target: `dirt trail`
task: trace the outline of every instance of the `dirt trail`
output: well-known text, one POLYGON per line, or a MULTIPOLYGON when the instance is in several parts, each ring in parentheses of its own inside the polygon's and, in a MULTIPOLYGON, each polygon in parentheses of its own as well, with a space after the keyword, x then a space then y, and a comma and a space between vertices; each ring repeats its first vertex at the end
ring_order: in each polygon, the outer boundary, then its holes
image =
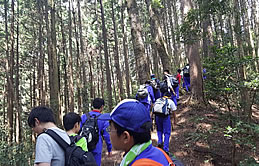
MULTIPOLYGON (((223 129, 227 126, 226 122, 221 118, 219 113, 216 113, 216 110, 209 109, 196 107, 190 107, 187 103, 189 95, 181 96, 178 106, 177 111, 177 124, 171 134, 169 149, 173 154, 187 166, 215 166, 219 165, 230 166, 231 164, 231 142, 224 137, 223 129), (215 124, 222 129, 222 132, 213 132, 215 124)), ((105 143, 104 144, 103 151, 102 166, 113 166, 119 164, 122 158, 122 152, 117 151, 113 151, 113 156, 109 158, 107 154, 105 143)), ((237 159, 240 155, 240 158, 245 155, 249 156, 251 152, 249 149, 245 149, 241 147, 237 149, 237 159)), ((156 146, 157 144, 157 138, 156 129, 152 133, 152 137, 153 145, 156 146)), ((255 153, 255 155, 258 154, 258 149, 255 153)), ((259 117, 257 119, 259 122, 259 117)))

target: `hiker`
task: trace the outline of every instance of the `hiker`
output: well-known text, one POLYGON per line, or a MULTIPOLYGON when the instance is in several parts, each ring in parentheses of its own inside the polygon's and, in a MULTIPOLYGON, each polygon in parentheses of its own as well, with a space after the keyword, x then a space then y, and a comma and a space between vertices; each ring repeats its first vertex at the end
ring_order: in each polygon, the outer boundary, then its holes
POLYGON ((206 73, 207 72, 205 67, 204 69, 203 67, 203 73, 202 71, 203 75, 203 79, 205 80, 207 78, 206 73))
MULTIPOLYGON (((164 76, 163 80, 165 80, 167 84, 168 88, 168 92, 172 93, 171 94, 171 101, 172 99, 175 104, 177 107, 177 102, 176 95, 175 90, 176 92, 176 87, 178 87, 178 82, 176 79, 177 83, 177 86, 173 86, 172 83, 171 78, 172 80, 172 77, 174 76, 170 75, 169 70, 164 70, 164 76)), ((165 91, 164 93, 163 91, 162 96, 164 96, 165 91)))
POLYGON ((187 64, 183 69, 183 74, 184 86, 187 92, 189 92, 190 88, 190 77, 189 64, 187 64))
POLYGON ((179 69, 178 68, 177 73, 176 79, 178 80, 179 84, 176 88, 175 90, 176 94, 176 98, 178 102, 179 100, 179 90, 181 83, 181 69, 179 69))
MULTIPOLYGON (((91 151, 88 146, 88 150, 92 152, 96 161, 97 165, 99 166, 101 165, 102 151, 103 142, 102 137, 103 137, 105 141, 107 146, 108 156, 111 157, 112 155, 112 151, 111 153, 112 147, 112 145, 110 141, 110 136, 108 132, 105 130, 108 128, 109 124, 108 122, 104 121, 97 120, 98 127, 99 131, 98 133, 99 137, 98 142, 96 145, 95 149, 91 151)), ((90 117, 96 117, 100 116, 104 108, 104 100, 100 98, 95 98, 92 104, 94 109, 93 110, 89 112, 90 117)), ((81 117, 82 120, 80 124, 81 130, 83 125, 88 119, 87 114, 83 114, 81 117)))
POLYGON ((88 151, 87 147, 87 143, 86 138, 81 136, 77 135, 79 133, 80 127, 81 118, 78 114, 73 112, 70 112, 64 116, 63 119, 63 124, 65 129, 71 140, 74 140, 77 146, 81 147, 83 150, 87 152, 88 151))
POLYGON ((145 89, 140 88, 138 91, 136 95, 136 99, 139 101, 145 106, 147 111, 150 112, 150 110, 152 106, 152 105, 155 101, 154 92, 152 86, 150 85, 150 81, 148 81, 150 80, 146 81, 144 87, 145 89), (142 98, 142 92, 145 92, 146 94, 145 96, 144 94, 142 98))
POLYGON ((151 85, 153 89, 155 101, 159 98, 161 97, 161 93, 159 87, 160 89, 160 82, 155 76, 155 74, 151 74, 151 85))
POLYGON ((40 106, 32 109, 29 115, 28 120, 28 124, 38 136, 37 138, 35 152, 35 160, 34 162, 36 166, 51 166, 49 165, 56 166, 64 166, 65 164, 65 157, 63 149, 56 142, 56 141, 52 139, 52 137, 45 133, 43 133, 46 129, 54 131, 56 133, 63 138, 66 142, 70 144, 70 139, 66 132, 65 131, 58 128, 55 124, 54 116, 53 112, 50 108, 42 106, 40 106))
POLYGON ((163 148, 165 152, 169 153, 169 141, 171 133, 171 125, 173 130, 173 126, 172 122, 174 121, 174 125, 176 125, 176 117, 175 110, 177 109, 174 103, 170 98, 172 93, 166 92, 163 97, 157 100, 154 105, 152 112, 155 116, 155 120, 157 128, 158 143, 158 147, 163 148), (164 136, 164 141, 163 139, 164 136))
POLYGON ((134 165, 135 166, 141 165, 143 166, 164 165, 168 165, 172 162, 168 155, 161 149, 157 148, 152 145, 151 134, 150 130, 152 126, 151 120, 149 112, 147 112, 145 107, 139 101, 132 99, 125 99, 116 106, 111 113, 107 113, 100 116, 99 118, 103 120, 110 120, 110 125, 109 129, 112 145, 115 150, 120 150, 124 151, 123 159, 120 164, 122 166, 134 165))

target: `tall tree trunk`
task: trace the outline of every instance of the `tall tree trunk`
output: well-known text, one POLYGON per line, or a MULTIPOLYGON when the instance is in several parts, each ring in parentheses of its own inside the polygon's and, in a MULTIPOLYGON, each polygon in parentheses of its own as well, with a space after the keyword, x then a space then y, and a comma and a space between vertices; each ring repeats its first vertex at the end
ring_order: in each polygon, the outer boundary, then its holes
POLYGON ((177 16, 175 0, 173 0, 173 4, 172 5, 172 0, 167 0, 168 7, 169 21, 171 29, 171 34, 173 49, 173 56, 175 60, 176 65, 179 67, 180 67, 180 59, 178 55, 178 46, 176 42, 176 36, 175 34, 178 30, 178 20, 177 16), (174 21, 173 23, 173 19, 174 17, 174 21))
POLYGON ((115 47, 115 52, 114 56, 115 64, 114 63, 117 76, 119 89, 119 95, 121 101, 124 97, 123 96, 124 92, 123 87, 123 82, 121 73, 120 64, 119 51, 118 46, 118 42, 116 22, 114 11, 114 0, 112 0, 112 13, 113 29, 114 33, 115 47))
MULTIPOLYGON (((234 13, 235 27, 235 35, 237 43, 238 50, 238 54, 240 59, 244 57, 244 53, 243 42, 241 34, 243 27, 241 27, 240 10, 240 8, 238 0, 234 0, 234 10, 233 15, 234 13)), ((243 87, 241 89, 241 101, 245 101, 243 102, 242 103, 244 111, 244 114, 248 115, 250 110, 250 101, 248 92, 247 88, 243 87)), ((241 65, 238 71, 239 71, 238 74, 240 75, 238 75, 240 79, 238 80, 244 81, 246 78, 246 73, 245 69, 243 65, 241 65)))
POLYGON ((55 5, 53 1, 52 0, 51 9, 51 50, 52 52, 49 61, 50 68, 49 71, 49 75, 51 75, 52 80, 49 85, 50 89, 50 107, 52 108, 55 115, 56 121, 58 125, 61 125, 61 113, 59 109, 59 85, 58 66, 57 60, 56 41, 56 32, 55 23, 56 25, 55 16, 55 5))
POLYGON ((88 96, 86 76, 85 61, 85 57, 86 59, 84 52, 85 52, 84 49, 84 43, 83 36, 82 25, 81 14, 81 10, 80 1, 79 0, 77 1, 78 15, 79 33, 80 45, 81 57, 82 55, 81 61, 82 65, 81 63, 81 68, 83 72, 82 75, 83 82, 81 82, 82 84, 81 89, 82 87, 82 96, 83 112, 85 112, 88 108, 87 104, 88 102, 88 96))
POLYGON ((122 4, 121 11, 121 26, 123 37, 123 48, 124 60, 125 68, 126 80, 126 84, 127 98, 129 98, 131 93, 130 92, 130 78, 129 67, 128 48, 126 44, 127 40, 127 33, 126 35, 125 31, 124 16, 125 4, 122 4))
POLYGON ((101 90, 102 98, 104 98, 104 76, 103 61, 103 57, 101 51, 102 51, 100 47, 99 52, 100 62, 101 76, 101 90))
MULTIPOLYGON (((187 36, 190 41, 192 41, 193 42, 188 42, 185 47, 186 47, 187 57, 189 61, 190 69, 190 79, 192 96, 192 100, 196 101, 199 103, 204 103, 203 86, 202 72, 200 55, 199 50, 200 46, 199 41, 195 36, 187 36)), ((192 8, 194 8, 194 3, 193 5, 192 1, 188 1, 188 3, 185 3, 185 7, 188 11, 192 8)), ((195 28, 197 27, 192 27, 195 28)))
POLYGON ((112 110, 112 95, 111 78, 110 70, 109 59, 108 50, 107 39, 107 35, 105 23, 104 12, 103 7, 102 0, 100 0, 101 17, 102 19, 102 33, 103 37, 104 51, 105 59, 106 75, 107 86, 108 100, 108 104, 109 110, 112 110))
POLYGON ((93 78, 92 63, 92 50, 91 50, 88 57, 89 72, 89 76, 90 88, 90 98, 93 99, 94 98, 93 85, 93 78))
MULTIPOLYGON (((5 22, 5 42, 6 56, 6 60, 5 64, 6 68, 6 86, 5 90, 6 90, 5 94, 7 101, 7 115, 8 114, 8 110, 11 108, 9 108, 11 105, 11 101, 8 100, 10 100, 8 94, 10 87, 8 83, 9 83, 9 66, 8 68, 9 62, 9 37, 8 32, 9 34, 8 29, 8 1, 6 0, 4 1, 5 15, 4 14, 5 22)), ((8 117, 6 118, 5 109, 4 107, 4 122, 5 120, 6 119, 7 119, 7 126, 11 125, 10 123, 9 125, 8 115, 6 116, 8 117)), ((10 133, 9 134, 12 132, 10 131, 9 131, 10 133)))
POLYGON ((199 54, 199 42, 197 41, 191 45, 188 45, 188 51, 187 49, 188 54, 187 55, 189 60, 190 66, 190 76, 191 86, 192 98, 194 101, 198 101, 200 103, 204 103, 203 86, 202 72, 200 55, 199 54))
MULTIPOLYGON (((64 72, 64 79, 63 77, 64 81, 64 105, 65 113, 67 114, 69 111, 69 97, 68 82, 68 78, 69 80, 68 76, 67 67, 68 67, 67 63, 68 59, 68 52, 67 47, 66 38, 64 30, 64 26, 63 17, 62 12, 63 14, 63 10, 61 10, 60 13, 60 21, 61 31, 62 41, 62 45, 63 59, 62 68, 64 72)), ((61 7, 62 1, 60 1, 60 9, 61 7)))
POLYGON ((69 110, 70 112, 74 112, 74 93, 73 72, 73 58, 72 41, 72 24, 71 7, 71 0, 69 0, 69 14, 68 12, 69 16, 69 57, 68 61, 69 77, 69 110))
POLYGON ((37 4, 39 16, 39 47, 39 51, 40 55, 39 57, 38 74, 38 87, 40 103, 38 104, 45 105, 45 95, 43 87, 44 73, 44 60, 43 47, 42 49, 43 43, 43 39, 42 35, 43 31, 42 28, 43 20, 42 5, 43 7, 42 0, 37 0, 37 4))
POLYGON ((16 142, 19 143, 22 141, 22 133, 21 122, 22 124, 21 116, 21 112, 20 95, 20 81, 19 83, 20 75, 20 71, 19 64, 20 66, 19 57, 19 0, 17 0, 17 12, 16 23, 17 21, 16 28, 16 142))
POLYGON ((80 56, 80 51, 78 37, 77 25, 75 12, 74 5, 72 5, 73 20, 74 24, 74 29, 76 45, 76 70, 77 68, 76 77, 77 94, 77 107, 80 113, 82 111, 81 106, 82 102, 81 101, 81 83, 80 79, 81 75, 80 56))
POLYGON ((155 30, 154 31, 152 34, 155 36, 152 36, 152 37, 156 44, 157 50, 159 52, 159 56, 160 56, 164 71, 166 69, 170 71, 172 70, 171 66, 172 66, 170 58, 168 51, 167 44, 165 40, 165 38, 162 31, 161 25, 159 19, 159 10, 158 12, 157 8, 153 7, 150 0, 146 0, 146 3, 148 7, 149 14, 151 21, 151 28, 155 30))
POLYGON ((138 80, 140 84, 144 84, 146 80, 149 80, 150 76, 150 67, 149 69, 147 58, 145 54, 145 49, 143 40, 141 34, 142 34, 142 30, 140 21, 138 17, 139 15, 139 10, 137 6, 136 0, 127 0, 127 7, 129 15, 130 22, 131 28, 132 41, 133 45, 134 53, 135 57, 138 76, 138 80))
MULTIPOLYGON (((203 57, 208 57, 209 55, 210 38, 209 33, 210 17, 210 16, 211 15, 207 14, 203 17, 205 17, 202 21, 202 28, 203 36, 202 34, 203 38, 202 46, 203 48, 203 57)), ((203 0, 202 5, 205 8, 208 4, 208 0, 203 0)))
POLYGON ((13 79, 14 71, 13 73, 14 65, 14 45, 15 41, 14 34, 14 24, 15 20, 14 5, 14 0, 12 0, 11 3, 11 9, 12 13, 11 20, 11 32, 10 37, 11 43, 10 56, 8 56, 10 54, 7 54, 8 64, 7 69, 7 85, 8 85, 7 106, 8 125, 8 131, 9 129, 8 138, 9 143, 13 141, 13 116, 14 102, 13 104, 14 96, 14 90, 13 79))

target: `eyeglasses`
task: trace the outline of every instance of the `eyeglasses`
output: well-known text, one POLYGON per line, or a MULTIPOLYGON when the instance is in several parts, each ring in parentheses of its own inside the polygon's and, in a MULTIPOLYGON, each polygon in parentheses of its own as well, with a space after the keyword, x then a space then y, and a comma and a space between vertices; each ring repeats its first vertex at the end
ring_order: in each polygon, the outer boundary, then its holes
POLYGON ((111 132, 117 131, 118 130, 113 130, 112 131, 111 126, 108 126, 106 129, 106 131, 110 133, 111 132))

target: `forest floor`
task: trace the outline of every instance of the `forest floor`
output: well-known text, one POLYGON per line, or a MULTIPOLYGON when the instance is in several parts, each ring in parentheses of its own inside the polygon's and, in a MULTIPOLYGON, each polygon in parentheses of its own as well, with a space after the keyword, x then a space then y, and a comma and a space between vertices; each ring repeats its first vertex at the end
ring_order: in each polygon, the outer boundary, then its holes
MULTIPOLYGON (((208 109, 208 108, 199 107, 188 104, 188 95, 181 96, 178 106, 177 113, 178 124, 174 128, 173 132, 171 133, 170 144, 170 151, 181 161, 187 166, 216 166, 218 165, 231 166, 232 160, 232 155, 233 145, 231 141, 224 136, 226 128, 229 122, 225 118, 226 111, 218 108, 215 102, 209 104, 213 106, 208 109)), ((257 150, 253 151, 251 146, 246 146, 236 145, 236 150, 235 152, 236 156, 235 160, 237 164, 242 160, 251 157, 257 160, 259 166, 259 140, 256 140, 256 149, 257 150)), ((108 157, 106 147, 104 142, 102 162, 102 166, 113 166, 119 164, 122 158, 123 153, 118 151, 112 151, 113 154, 112 157, 108 157)), ((255 106, 253 110, 253 121, 257 124, 259 124, 259 106, 255 106)), ((155 129, 152 133, 152 137, 153 145, 156 146, 157 144, 157 135, 155 129)))

